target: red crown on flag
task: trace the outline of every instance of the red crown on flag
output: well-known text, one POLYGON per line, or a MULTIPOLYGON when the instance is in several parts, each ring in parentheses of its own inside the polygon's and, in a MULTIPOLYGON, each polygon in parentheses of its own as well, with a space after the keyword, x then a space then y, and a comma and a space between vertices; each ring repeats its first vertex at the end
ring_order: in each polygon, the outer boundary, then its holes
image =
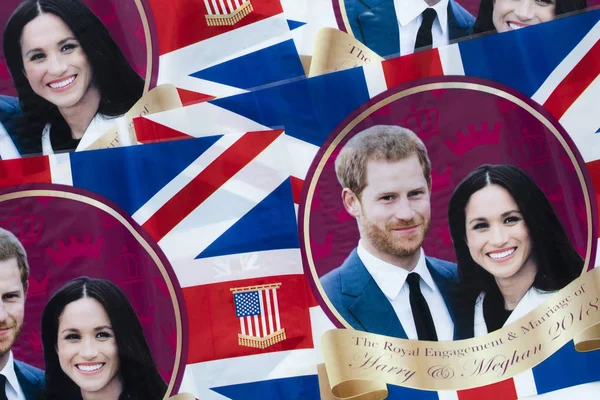
POLYGON ((110 262, 106 267, 113 280, 122 284, 130 284, 143 281, 145 277, 146 270, 150 263, 148 260, 141 256, 135 254, 128 251, 126 246, 123 246, 122 250, 122 254, 110 262))
POLYGON ((414 113, 409 114, 400 124, 409 129, 419 136, 422 139, 427 139, 439 133, 438 125, 439 123, 439 110, 435 108, 429 109, 423 109, 418 111, 416 106, 412 104, 411 109, 414 113))
POLYGON ((250 0, 233 0, 226 3, 220 1, 220 6, 213 2, 212 5, 208 2, 204 2, 207 8, 207 14, 205 15, 206 21, 208 26, 229 26, 234 25, 252 12, 254 11, 253 6, 250 0))
POLYGON ((14 216, 7 218, 0 222, 0 227, 1 227, 10 231, 23 243, 34 243, 38 241, 41 235, 43 228, 43 218, 39 215, 34 214, 30 215, 26 214, 21 215, 21 211, 17 209, 14 216))
POLYGON ((509 149, 509 155, 514 162, 521 168, 526 168, 538 164, 550 161, 552 157, 551 154, 550 145, 547 136, 543 134, 530 134, 527 129, 523 129, 524 137, 514 142, 509 149))
POLYGON ((68 244, 61 240, 55 241, 55 246, 46 248, 46 252, 52 259, 56 265, 63 266, 71 260, 81 257, 97 259, 99 256, 103 246, 104 237, 99 237, 96 241, 92 241, 91 235, 85 234, 80 242, 75 236, 70 236, 68 244))
POLYGON ((482 123, 480 129, 476 129, 475 124, 469 124, 467 128, 467 134, 460 130, 455 133, 456 140, 448 139, 444 141, 444 142, 447 147, 458 156, 461 157, 472 149, 483 145, 492 144, 497 144, 499 140, 502 126, 502 122, 496 122, 491 130, 487 121, 482 123))
POLYGON ((434 169, 431 170, 432 187, 432 191, 441 191, 446 190, 450 188, 450 183, 451 173, 452 167, 448 167, 443 174, 440 174, 434 169))
POLYGON ((49 275, 45 275, 45 277, 39 281, 35 279, 31 274, 28 281, 28 294, 27 292, 28 297, 38 297, 47 294, 48 279, 49 275))
POLYGON ((34 352, 42 352, 43 348, 42 346, 41 333, 40 331, 35 331, 31 332, 28 332, 23 335, 24 339, 29 343, 30 343, 34 352))

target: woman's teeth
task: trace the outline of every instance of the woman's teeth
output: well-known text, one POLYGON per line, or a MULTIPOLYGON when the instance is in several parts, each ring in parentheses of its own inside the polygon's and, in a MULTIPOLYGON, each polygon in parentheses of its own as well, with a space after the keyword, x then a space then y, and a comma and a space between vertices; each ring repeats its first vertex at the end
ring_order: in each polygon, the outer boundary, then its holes
POLYGON ((522 25, 518 25, 511 22, 507 22, 507 26, 508 25, 510 29, 515 30, 521 29, 522 28, 526 26, 522 25))
POLYGON ((92 372, 98 370, 103 367, 104 364, 98 364, 94 365, 77 365, 77 368, 85 372, 92 372))
POLYGON ((489 253, 488 256, 493 259, 499 259, 504 258, 512 254, 517 249, 515 248, 502 252, 496 253, 489 253))
POLYGON ((50 83, 49 86, 54 89, 57 89, 62 88, 68 85, 74 81, 76 76, 73 76, 63 81, 58 82, 54 83, 50 83))

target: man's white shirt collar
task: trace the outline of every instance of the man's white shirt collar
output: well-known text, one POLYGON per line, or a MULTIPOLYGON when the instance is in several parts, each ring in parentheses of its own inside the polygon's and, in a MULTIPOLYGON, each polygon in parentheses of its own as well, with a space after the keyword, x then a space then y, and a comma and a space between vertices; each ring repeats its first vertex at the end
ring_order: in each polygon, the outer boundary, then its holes
POLYGON ((446 35, 448 27, 448 8, 449 0, 440 0, 434 7, 429 7, 424 0, 394 0, 394 6, 397 12, 398 19, 401 26, 405 26, 417 18, 428 8, 433 8, 436 12, 437 16, 436 20, 440 25, 443 34, 446 35))
MULTIPOLYGON (((5 375, 7 382, 7 386, 5 390, 8 395, 8 389, 9 391, 8 385, 10 385, 11 389, 15 392, 18 399, 23 398, 23 394, 17 378, 16 373, 14 367, 14 360, 13 355, 11 350, 9 353, 9 358, 6 364, 2 370, 0 370, 0 374, 5 375)), ((11 396, 8 396, 8 399, 15 398, 11 396)))
POLYGON ((398 296, 404 284, 409 273, 412 272, 418 273, 425 284, 434 292, 438 292, 438 289, 434 282, 429 270, 426 264, 424 251, 421 249, 419 250, 420 254, 419 259, 414 269, 410 272, 402 268, 386 262, 369 253, 367 249, 362 244, 360 240, 357 249, 357 253, 364 265, 379 287, 389 300, 393 300, 398 296))

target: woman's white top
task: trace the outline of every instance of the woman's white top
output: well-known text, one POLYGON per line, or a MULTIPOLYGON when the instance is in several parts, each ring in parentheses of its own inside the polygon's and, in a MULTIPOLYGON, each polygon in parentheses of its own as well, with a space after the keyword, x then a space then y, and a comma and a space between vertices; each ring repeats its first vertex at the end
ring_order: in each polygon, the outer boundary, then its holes
POLYGON ((0 122, 0 159, 5 160, 17 158, 21 158, 20 153, 19 153, 10 136, 2 124, 0 122))
MULTIPOLYGON (((556 291, 546 292, 540 291, 532 287, 528 290, 512 312, 503 326, 511 323, 522 317, 539 306, 556 293, 556 291)), ((484 319, 483 308, 483 301, 486 293, 481 293, 476 301, 474 316, 474 335, 475 337, 484 335, 488 333, 487 327, 484 319)))
MULTIPOLYGON (((87 148, 93 143, 114 125, 119 117, 107 117, 101 114, 97 114, 92 120, 83 135, 75 151, 81 151, 87 148)), ((51 143, 50 136, 51 123, 47 123, 43 129, 42 138, 42 150, 44 155, 54 154, 51 143)))

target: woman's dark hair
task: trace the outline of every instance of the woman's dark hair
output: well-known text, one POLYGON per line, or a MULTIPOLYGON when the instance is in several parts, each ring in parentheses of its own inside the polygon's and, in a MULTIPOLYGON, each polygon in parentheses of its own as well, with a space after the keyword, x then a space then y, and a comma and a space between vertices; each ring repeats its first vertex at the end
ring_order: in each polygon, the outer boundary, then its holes
POLYGON ((59 150, 71 140, 71 132, 56 106, 34 93, 25 75, 21 52, 21 37, 25 25, 41 14, 48 13, 58 16, 74 34, 86 55, 94 76, 94 82, 100 93, 100 102, 98 113, 108 116, 118 116, 127 112, 143 94, 144 81, 131 66, 105 26, 88 7, 79 0, 24 0, 13 12, 5 28, 3 38, 3 46, 5 58, 20 100, 24 118, 21 135, 22 148, 28 154, 41 152, 41 136, 45 124, 50 122, 52 126, 52 142, 54 150, 59 150))
MULTIPOLYGON (((473 34, 488 32, 493 32, 496 30, 492 19, 494 4, 495 0, 481 0, 477 17, 473 27, 473 34)), ((556 16, 586 9, 587 7, 587 0, 556 0, 555 16, 556 16)))
POLYGON ((46 399, 82 399, 80 388, 63 372, 60 365, 57 350, 59 319, 67 305, 82 298, 92 298, 100 303, 108 315, 115 338, 120 364, 119 375, 124 389, 118 400, 135 399, 162 400, 166 392, 167 385, 161 376, 154 362, 140 323, 136 314, 124 293, 113 283, 106 280, 83 277, 70 281, 54 294, 43 311, 41 329, 45 363, 46 399))
POLYGON ((456 188, 450 200, 448 214, 449 225, 457 259, 460 284, 457 300, 460 306, 472 308, 476 299, 482 291, 487 293, 499 291, 493 276, 475 262, 470 254, 466 239, 466 208, 470 198, 476 192, 489 185, 499 185, 508 191, 520 210, 532 244, 532 257, 535 257, 538 270, 532 286, 543 291, 559 290, 575 279, 582 273, 584 261, 574 248, 549 201, 534 181, 520 168, 510 165, 482 165, 471 172, 456 188))

